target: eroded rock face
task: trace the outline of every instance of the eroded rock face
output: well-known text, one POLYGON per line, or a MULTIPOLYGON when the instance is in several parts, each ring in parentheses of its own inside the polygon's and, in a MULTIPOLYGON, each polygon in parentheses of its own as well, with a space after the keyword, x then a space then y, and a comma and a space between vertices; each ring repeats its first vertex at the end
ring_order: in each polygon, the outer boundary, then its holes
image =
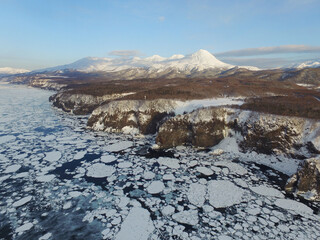
POLYGON ((228 127, 225 119, 226 119, 228 112, 225 108, 210 108, 208 109, 200 109, 191 113, 177 116, 168 120, 160 127, 159 132, 156 139, 157 144, 164 148, 168 148, 177 146, 182 145, 190 145, 198 147, 206 147, 213 146, 219 143, 226 135, 228 127))
POLYGON ((130 132, 146 134, 154 134, 165 119, 173 115, 173 111, 177 102, 172 100, 158 99, 160 100, 144 101, 137 100, 117 101, 113 101, 94 110, 88 121, 88 126, 95 130, 114 132, 123 132, 128 133, 130 132))
POLYGON ((288 181, 286 185, 285 190, 290 193, 295 193, 309 200, 318 201, 320 201, 320 157, 316 157, 318 158, 313 158, 305 160, 304 164, 298 172, 291 177, 288 181))

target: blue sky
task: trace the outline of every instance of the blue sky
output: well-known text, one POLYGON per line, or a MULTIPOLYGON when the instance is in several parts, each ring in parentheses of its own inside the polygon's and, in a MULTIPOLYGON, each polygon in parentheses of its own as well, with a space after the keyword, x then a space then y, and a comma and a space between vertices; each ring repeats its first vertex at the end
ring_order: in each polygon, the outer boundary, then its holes
POLYGON ((201 49, 205 49, 217 55, 219 59, 233 63, 240 62, 244 64, 252 63, 259 66, 282 65, 295 61, 310 59, 318 59, 320 54, 320 0, 228 0, 224 1, 208 0, 143 0, 126 0, 120 1, 92 0, 0 0, 0 28, 2 33, 0 39, 0 67, 15 67, 31 69, 36 69, 69 63, 87 56, 108 57, 112 51, 122 51, 122 54, 148 56, 156 54, 166 57, 176 54, 188 54, 201 49), (269 47, 265 51, 261 51, 262 47, 269 47))

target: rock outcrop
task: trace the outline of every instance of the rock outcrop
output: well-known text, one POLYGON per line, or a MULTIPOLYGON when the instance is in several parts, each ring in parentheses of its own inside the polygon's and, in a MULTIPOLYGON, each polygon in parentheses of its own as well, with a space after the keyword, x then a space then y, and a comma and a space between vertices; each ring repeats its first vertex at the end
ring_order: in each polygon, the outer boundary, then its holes
POLYGON ((305 160, 304 164, 297 173, 292 176, 288 181, 285 187, 285 190, 290 193, 294 193, 306 199, 316 201, 320 201, 320 157, 316 158, 313 158, 305 160))

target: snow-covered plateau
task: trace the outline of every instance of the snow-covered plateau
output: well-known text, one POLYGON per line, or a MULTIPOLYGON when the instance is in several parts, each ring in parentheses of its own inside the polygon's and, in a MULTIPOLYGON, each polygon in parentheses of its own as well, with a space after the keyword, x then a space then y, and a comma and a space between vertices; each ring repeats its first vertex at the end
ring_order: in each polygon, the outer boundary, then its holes
MULTIPOLYGON (((270 155, 258 153, 254 151, 240 152, 238 141, 242 139, 241 134, 227 129, 223 133, 223 139, 208 151, 186 146, 176 146, 165 151, 156 149, 154 135, 136 136, 86 130, 87 117, 71 115, 51 107, 48 101, 51 92, 20 86, 0 84, 0 180, 1 184, 0 199, 0 238, 7 239, 181 239, 320 239, 320 228, 319 203, 308 201, 285 192, 284 188, 288 178, 296 172, 302 160, 285 155, 270 155)), ((239 124, 247 123, 248 133, 256 123, 266 122, 265 128, 271 130, 282 124, 280 118, 275 118, 272 122, 268 116, 261 115, 257 116, 249 112, 244 112, 242 116, 228 108, 219 107, 217 111, 221 111, 217 119, 228 122, 236 114, 239 124)), ((317 124, 300 119, 292 119, 288 124, 295 132, 293 140, 303 139, 313 141, 316 148, 317 124)), ((173 111, 178 106, 183 106, 188 122, 197 123, 200 115, 203 122, 215 108, 207 108, 194 113, 193 108, 168 101, 163 110, 173 111)), ((149 109, 150 103, 142 105, 133 102, 127 108, 149 109)), ((142 115, 139 121, 143 122, 147 117, 142 115)), ((170 116, 173 120, 184 115, 170 116)), ((117 109, 117 105, 113 104, 111 109, 117 109)))

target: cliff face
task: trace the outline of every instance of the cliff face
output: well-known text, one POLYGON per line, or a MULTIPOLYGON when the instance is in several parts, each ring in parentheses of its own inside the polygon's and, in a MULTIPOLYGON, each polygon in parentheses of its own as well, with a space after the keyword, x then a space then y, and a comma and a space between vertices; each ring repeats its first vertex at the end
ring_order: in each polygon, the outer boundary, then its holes
POLYGON ((199 147, 210 147, 216 145, 227 136, 231 136, 238 132, 237 142, 240 148, 244 151, 253 151, 266 154, 274 154, 283 153, 289 155, 301 155, 317 153, 320 149, 320 124, 316 121, 300 118, 279 116, 248 111, 242 111, 234 109, 217 107, 219 108, 210 108, 200 109, 188 114, 183 115, 179 115, 166 121, 160 128, 156 140, 159 147, 168 148, 180 145, 191 145, 199 147))
POLYGON ((154 134, 166 118, 173 115, 173 111, 176 105, 176 102, 172 100, 158 99, 160 100, 146 101, 133 100, 123 101, 114 101, 99 107, 93 111, 88 121, 88 126, 94 130, 114 132, 133 133, 154 134))
POLYGON ((290 193, 294 193, 305 198, 309 200, 318 201, 320 201, 320 159, 319 157, 317 158, 306 159, 303 165, 298 172, 291 177, 288 181, 286 185, 285 190, 290 193))
POLYGON ((231 112, 224 108, 210 108, 208 109, 201 109, 193 112, 189 114, 179 115, 166 121, 160 128, 156 140, 157 144, 163 148, 168 148, 177 146, 182 145, 190 145, 198 147, 209 147, 213 146, 217 144, 227 135, 228 129, 227 116, 231 112))
POLYGON ((190 113, 185 113, 177 115, 174 113, 179 106, 179 101, 159 99, 160 100, 127 100, 113 101, 101 106, 94 110, 88 121, 88 126, 94 130, 116 132, 131 133, 152 134, 157 133, 156 142, 160 148, 169 148, 181 145, 190 145, 198 147, 211 147, 216 145, 226 137, 232 137, 237 136, 236 140, 238 145, 242 151, 254 151, 258 153, 271 154, 283 154, 297 158, 304 158, 312 156, 319 153, 320 149, 320 125, 319 121, 302 118, 281 116, 254 112, 224 107, 212 107, 196 109, 190 113))

